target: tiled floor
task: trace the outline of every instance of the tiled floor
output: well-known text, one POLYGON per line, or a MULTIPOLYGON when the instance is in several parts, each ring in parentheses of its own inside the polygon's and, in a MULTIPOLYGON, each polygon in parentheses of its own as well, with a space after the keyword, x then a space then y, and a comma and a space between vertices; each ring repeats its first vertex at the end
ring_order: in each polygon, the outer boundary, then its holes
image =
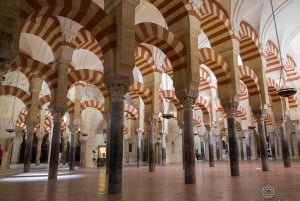
MULTIPOLYGON (((263 196, 262 191, 266 185, 272 185, 275 189, 275 197, 269 200, 284 201, 300 201, 300 161, 292 161, 292 168, 283 168, 283 161, 269 161, 271 171, 267 172, 261 172, 261 163, 258 161, 246 162, 240 162, 240 176, 236 177, 230 177, 229 162, 216 162, 213 168, 208 167, 208 163, 197 163, 197 183, 188 185, 184 184, 184 174, 181 164, 170 164, 164 167, 160 166, 156 166, 156 170, 153 174, 148 172, 148 167, 144 166, 140 168, 125 166, 123 168, 123 192, 119 195, 105 195, 105 169, 101 168, 95 169, 78 169, 70 173, 67 169, 60 168, 58 180, 47 181, 47 170, 44 168, 33 168, 31 173, 21 173, 21 169, 15 168, 8 171, 0 171, 0 201, 64 201, 68 200, 73 201, 173 201, 215 201, 219 200, 228 201, 257 201, 268 200, 263 196)), ((269 196, 272 191, 267 191, 269 196)))

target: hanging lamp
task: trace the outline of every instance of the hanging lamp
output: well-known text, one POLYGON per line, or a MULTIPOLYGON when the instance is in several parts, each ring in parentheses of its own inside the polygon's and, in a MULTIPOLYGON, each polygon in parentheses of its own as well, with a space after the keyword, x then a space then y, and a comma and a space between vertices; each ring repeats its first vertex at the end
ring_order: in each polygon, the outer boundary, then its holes
MULTIPOLYGON (((7 127, 6 130, 8 133, 11 133, 15 131, 15 126, 13 118, 15 106, 15 102, 16 98, 14 95, 13 99, 14 97, 12 111, 11 119, 8 125, 8 129, 7 127)), ((16 87, 18 87, 19 76, 19 72, 18 70, 17 78, 16 87)))
POLYGON ((283 78, 283 73, 284 67, 282 59, 281 49, 279 39, 277 27, 274 10, 273 5, 273 4, 272 0, 270 0, 271 7, 272 11, 272 13, 275 29, 276 37, 278 45, 279 54, 280 60, 280 65, 281 69, 280 74, 279 86, 279 90, 277 92, 278 95, 282 97, 289 97, 295 95, 297 93, 297 89, 294 87, 288 87, 286 86, 284 80, 282 85, 281 87, 281 83, 283 78))
MULTIPOLYGON (((164 107, 162 117, 166 119, 169 119, 174 118, 173 104, 168 100, 167 100, 165 101, 164 102, 164 107), (166 113, 165 111, 165 107, 168 106, 166 113)), ((165 72, 166 78, 166 90, 168 90, 168 78, 166 73, 165 72)))

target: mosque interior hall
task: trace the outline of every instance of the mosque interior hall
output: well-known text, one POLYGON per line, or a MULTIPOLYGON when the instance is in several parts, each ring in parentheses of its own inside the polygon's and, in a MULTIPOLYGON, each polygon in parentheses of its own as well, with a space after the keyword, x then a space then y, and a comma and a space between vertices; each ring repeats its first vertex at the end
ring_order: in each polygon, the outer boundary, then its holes
POLYGON ((300 184, 300 107, 299 103, 300 79, 300 0, 47 0, 0 0, 0 199, 9 200, 111 200, 191 200, 257 201, 262 200, 296 200, 300 195, 297 189, 300 184))

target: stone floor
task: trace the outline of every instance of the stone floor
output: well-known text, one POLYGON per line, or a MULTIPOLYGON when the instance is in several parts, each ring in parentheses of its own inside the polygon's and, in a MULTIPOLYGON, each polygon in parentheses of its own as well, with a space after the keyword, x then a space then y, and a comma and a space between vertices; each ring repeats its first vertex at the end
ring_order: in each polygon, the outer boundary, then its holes
POLYGON ((68 200, 73 201, 174 201, 215 201, 219 200, 226 201, 260 201, 264 200, 289 201, 300 201, 300 161, 292 161, 292 168, 283 168, 283 161, 269 161, 270 172, 262 172, 260 161, 245 162, 240 162, 240 176, 236 177, 230 177, 229 162, 216 162, 215 167, 210 168, 207 163, 197 162, 196 168, 197 176, 197 183, 188 185, 184 184, 184 173, 181 164, 169 164, 166 166, 156 166, 156 171, 149 174, 147 165, 140 168, 129 166, 123 166, 123 190, 122 194, 116 195, 106 195, 105 192, 106 181, 104 168, 87 169, 79 168, 70 173, 67 168, 60 168, 59 175, 57 180, 47 180, 47 170, 46 166, 37 168, 33 167, 31 173, 22 173, 21 166, 12 168, 9 170, 0 170, 0 201, 64 201, 68 200))

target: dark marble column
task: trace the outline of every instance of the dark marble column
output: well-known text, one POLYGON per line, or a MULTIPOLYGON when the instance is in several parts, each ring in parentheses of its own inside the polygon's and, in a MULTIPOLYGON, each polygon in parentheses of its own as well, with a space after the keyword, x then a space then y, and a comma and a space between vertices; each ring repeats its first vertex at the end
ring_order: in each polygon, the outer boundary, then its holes
POLYGON ((250 161, 251 159, 251 154, 252 156, 251 151, 251 136, 249 133, 247 137, 246 135, 246 152, 247 160, 250 161))
POLYGON ((110 83, 109 89, 111 96, 111 107, 110 109, 111 113, 110 117, 111 123, 110 122, 109 142, 108 147, 109 145, 109 163, 108 168, 109 166, 108 175, 108 194, 118 194, 122 192, 122 174, 123 152, 123 140, 124 136, 123 133, 124 123, 123 125, 124 117, 124 94, 128 91, 129 85, 117 83, 110 83))
POLYGON ((271 147, 272 159, 275 160, 276 160, 276 154, 275 143, 276 137, 275 139, 275 135, 273 132, 270 139, 271 139, 271 147))
POLYGON ((260 153, 262 165, 262 170, 265 171, 269 171, 268 159, 267 150, 265 128, 265 126, 263 114, 262 112, 254 112, 257 118, 258 131, 260 139, 260 153))
POLYGON ((196 183, 196 179, 195 160, 194 139, 193 130, 193 106, 195 99, 195 98, 189 96, 185 96, 185 97, 180 98, 180 102, 182 103, 184 112, 184 126, 183 124, 184 129, 183 133, 184 153, 184 160, 185 180, 185 184, 191 184, 196 183))
POLYGON ((212 131, 210 130, 207 132, 208 136, 208 140, 209 156, 209 165, 210 167, 214 167, 214 155, 213 144, 213 140, 212 131))
POLYGON ((148 151, 149 161, 149 172, 154 172, 155 170, 155 148, 154 131, 154 124, 156 123, 156 119, 151 118, 153 117, 148 117, 146 120, 147 125, 148 141, 149 153, 148 151))
POLYGON ((57 179, 58 168, 59 162, 60 142, 61 132, 61 125, 63 118, 64 112, 58 112, 54 110, 51 110, 52 117, 53 121, 53 126, 51 142, 50 157, 49 163, 48 178, 51 179, 57 179))
POLYGON ((297 143, 298 157, 300 160, 300 125, 299 124, 295 126, 296 137, 297 143))
POLYGON ((244 151, 243 142, 243 138, 242 136, 239 140, 240 144, 240 148, 241 160, 244 160, 244 151))
POLYGON ((166 143, 165 139, 167 134, 167 132, 162 132, 160 133, 161 137, 161 141, 162 155, 162 166, 166 166, 166 143))
POLYGON ((225 104, 223 107, 227 114, 228 135, 229 141, 229 150, 230 164, 231 176, 239 176, 239 164, 238 155, 237 140, 235 124, 235 119, 234 114, 238 105, 237 103, 228 103, 230 104, 225 104))
POLYGON ((26 146, 25 150, 24 167, 24 172, 29 172, 31 167, 32 153, 32 145, 33 139, 34 129, 37 124, 36 122, 27 122, 27 133, 26 146))
POLYGON ((81 135, 80 140, 80 167, 86 167, 86 155, 87 139, 87 135, 81 135))
POLYGON ((142 135, 144 131, 138 128, 137 131, 137 167, 140 167, 142 164, 142 135))
POLYGON ((284 165, 284 167, 291 167, 291 163, 290 159, 289 148, 286 135, 286 128, 284 123, 283 122, 280 126, 281 142, 282 154, 284 165))
POLYGON ((219 135, 215 138, 217 139, 216 142, 216 156, 217 160, 220 160, 221 159, 220 152, 221 151, 220 148, 220 136, 219 135))
POLYGON ((75 169, 75 141, 76 135, 78 131, 79 126, 77 125, 69 125, 69 128, 71 132, 70 148, 69 153, 69 170, 71 171, 75 169))

